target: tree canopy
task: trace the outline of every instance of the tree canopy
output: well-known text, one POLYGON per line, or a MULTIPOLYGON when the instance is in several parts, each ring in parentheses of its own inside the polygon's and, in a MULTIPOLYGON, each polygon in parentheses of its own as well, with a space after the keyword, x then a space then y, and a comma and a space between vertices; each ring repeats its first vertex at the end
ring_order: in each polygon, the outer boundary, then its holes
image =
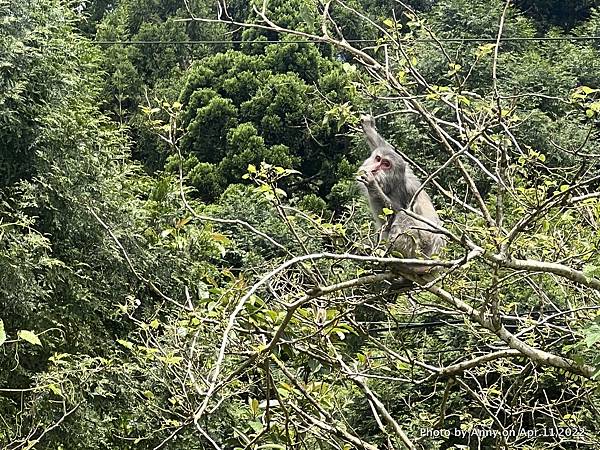
MULTIPOLYGON (((599 385, 600 369, 600 164, 598 120, 600 114, 599 11, 594 2, 520 1, 411 0, 406 2, 273 0, 268 2, 141 0, 70 2, 43 0, 0 2, 0 343, 0 447, 6 449, 464 449, 468 448, 593 449, 600 445, 599 385), (443 219, 434 229, 448 243, 437 255, 407 258, 382 237, 356 181, 358 167, 369 152, 359 125, 361 114, 373 114, 380 132, 411 167, 443 219)), ((401 212, 422 221, 409 203, 403 211, 381 210, 382 218, 401 212)))

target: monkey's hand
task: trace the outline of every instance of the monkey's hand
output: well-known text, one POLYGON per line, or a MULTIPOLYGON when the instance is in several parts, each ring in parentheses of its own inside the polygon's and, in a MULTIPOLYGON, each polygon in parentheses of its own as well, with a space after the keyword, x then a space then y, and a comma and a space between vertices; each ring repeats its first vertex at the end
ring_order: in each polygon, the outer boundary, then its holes
POLYGON ((360 171, 356 179, 360 183, 364 185, 367 189, 369 191, 377 190, 379 187, 378 183, 375 177, 372 173, 364 171, 360 171))
POLYGON ((362 115, 361 118, 361 123, 363 131, 366 133, 370 130, 375 130, 376 128, 375 123, 375 119, 370 115, 362 115))
POLYGON ((365 171, 360 171, 356 179, 360 183, 366 188, 366 193, 369 199, 369 202, 376 217, 383 208, 393 209, 391 200, 389 198, 384 192, 377 178, 372 173, 365 171))

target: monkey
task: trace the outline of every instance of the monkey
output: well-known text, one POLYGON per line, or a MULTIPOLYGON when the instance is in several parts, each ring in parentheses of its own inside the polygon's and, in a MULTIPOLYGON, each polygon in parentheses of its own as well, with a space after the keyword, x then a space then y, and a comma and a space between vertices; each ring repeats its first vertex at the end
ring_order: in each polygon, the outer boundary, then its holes
MULTIPOLYGON (((366 196, 377 227, 383 239, 387 240, 391 250, 399 252, 404 258, 430 257, 440 251, 444 244, 444 238, 430 225, 409 215, 406 211, 413 196, 422 185, 404 159, 376 130, 374 117, 365 114, 361 119, 362 129, 371 154, 359 168, 357 180, 362 192, 366 196), (392 214, 384 215, 384 208, 391 210, 392 214)), ((442 225, 431 199, 425 190, 421 190, 410 210, 434 224, 442 225)))

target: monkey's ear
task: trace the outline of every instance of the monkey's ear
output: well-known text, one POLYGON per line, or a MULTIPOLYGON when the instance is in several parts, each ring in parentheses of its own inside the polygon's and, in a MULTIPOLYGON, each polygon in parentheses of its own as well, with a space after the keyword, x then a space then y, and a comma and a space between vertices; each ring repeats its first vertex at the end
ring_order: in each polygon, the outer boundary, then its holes
POLYGON ((375 119, 370 115, 361 115, 361 123, 365 138, 372 152, 379 147, 390 146, 381 135, 377 132, 375 124, 375 119))

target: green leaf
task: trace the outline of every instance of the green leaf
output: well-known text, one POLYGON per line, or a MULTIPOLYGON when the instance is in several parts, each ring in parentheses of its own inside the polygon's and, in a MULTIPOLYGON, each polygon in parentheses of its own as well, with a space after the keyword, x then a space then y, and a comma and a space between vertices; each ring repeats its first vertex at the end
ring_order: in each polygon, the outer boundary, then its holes
POLYGON ((463 67, 459 64, 456 64, 452 63, 450 64, 449 65, 449 69, 447 73, 448 76, 452 76, 459 72, 462 68, 463 67))
POLYGON ((600 341, 600 325, 595 324, 584 330, 585 337, 584 341, 586 346, 590 348, 600 341))
POLYGON ((585 277, 589 280, 595 277, 600 278, 600 267, 595 265, 589 264, 590 265, 585 265, 583 268, 583 273, 585 277))
POLYGON ((0 346, 3 345, 7 338, 5 331, 4 324, 2 320, 0 318, 0 346))
MULTIPOLYGON (((262 432, 262 431, 264 427, 262 423, 261 422, 253 421, 249 421, 248 424, 253 430, 254 432, 258 433, 262 432)), ((261 448, 265 448, 264 446, 261 448)))
POLYGON ((345 330, 342 330, 338 328, 335 328, 331 331, 335 333, 337 333, 336 334, 340 340, 344 340, 345 338, 345 330))
POLYGON ((49 361, 53 363, 58 365, 60 364, 64 364, 67 362, 63 361, 70 355, 67 353, 54 353, 54 355, 48 358, 49 361))
POLYGON ((20 330, 18 333, 18 337, 34 345, 38 345, 41 346, 42 344, 40 340, 37 335, 33 332, 28 330, 20 330))
POLYGON ((475 55, 479 58, 488 55, 492 53, 495 47, 495 44, 489 43, 490 44, 485 44, 478 47, 475 51, 475 55))
POLYGON ((226 244, 230 242, 229 238, 226 236, 222 234, 218 233, 212 233, 211 236, 213 240, 226 244))
POLYGON ((149 400, 151 400, 155 398, 155 396, 153 392, 149 390, 147 390, 143 392, 144 397, 145 397, 149 400))
POLYGON ((388 19, 383 20, 383 24, 387 26, 389 28, 394 28, 395 26, 395 24, 393 20, 388 18, 388 19))
POLYGON ((128 341, 123 340, 119 339, 118 338, 117 342, 126 348, 130 350, 133 349, 134 345, 134 344, 128 341))
POLYGON ((175 228, 178 229, 182 228, 184 226, 192 220, 193 220, 193 218, 192 216, 188 216, 188 217, 181 219, 177 222, 175 228))
POLYGON ((465 96, 461 95, 458 95, 457 98, 460 103, 465 105, 469 106, 471 103, 470 99, 465 96))
POLYGON ((171 354, 170 354, 165 357, 158 358, 161 360, 166 364, 169 365, 175 365, 180 363, 183 359, 183 358, 179 356, 175 356, 171 354))
POLYGON ((51 392, 58 396, 62 396, 62 392, 61 387, 53 383, 51 385, 50 383, 47 387, 51 392))
POLYGON ((27 444, 24 448, 23 446, 23 450, 31 450, 36 446, 39 441, 40 440, 35 439, 33 440, 31 440, 27 441, 27 444))
POLYGON ((347 62, 342 64, 342 68, 345 73, 353 73, 357 71, 357 67, 347 62))

